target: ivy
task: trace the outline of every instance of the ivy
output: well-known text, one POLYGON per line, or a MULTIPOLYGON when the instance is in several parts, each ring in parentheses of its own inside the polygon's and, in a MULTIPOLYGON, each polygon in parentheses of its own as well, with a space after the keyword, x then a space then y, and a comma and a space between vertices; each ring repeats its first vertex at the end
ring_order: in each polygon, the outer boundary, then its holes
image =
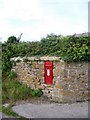
POLYGON ((4 75, 10 70, 12 66, 12 62, 11 64, 10 59, 12 57, 22 56, 20 57, 29 56, 42 56, 47 55, 52 56, 59 56, 64 60, 67 62, 72 62, 72 61, 76 62, 81 61, 90 61, 90 48, 89 50, 90 42, 90 36, 84 36, 76 37, 75 35, 69 36, 65 36, 65 37, 60 35, 50 34, 51 35, 47 35, 46 38, 42 38, 40 41, 30 42, 18 42, 20 43, 15 42, 16 40, 17 39, 13 36, 8 38, 7 42, 3 43, 2 46, 2 71, 4 75))

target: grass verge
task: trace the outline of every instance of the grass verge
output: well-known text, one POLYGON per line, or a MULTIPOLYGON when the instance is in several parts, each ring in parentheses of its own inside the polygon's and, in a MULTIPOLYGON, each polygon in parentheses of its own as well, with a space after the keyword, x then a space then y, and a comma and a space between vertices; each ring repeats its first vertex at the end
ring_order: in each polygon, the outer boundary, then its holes
POLYGON ((2 97, 2 103, 13 102, 17 101, 18 100, 26 100, 32 97, 39 97, 43 94, 41 90, 37 89, 33 90, 29 87, 28 87, 25 85, 20 83, 16 80, 12 80, 8 79, 10 80, 5 80, 2 84, 2 94, 3 92, 2 97))
POLYGON ((40 97, 42 94, 41 90, 37 89, 33 90, 29 87, 26 87, 28 86, 19 82, 14 78, 16 78, 16 74, 13 72, 11 72, 7 78, 3 79, 2 86, 2 101, 3 105, 5 103, 9 103, 9 106, 6 107, 2 106, 2 112, 9 116, 13 116, 14 117, 22 120, 27 119, 20 116, 13 111, 12 112, 12 108, 18 100, 25 100, 29 99, 33 97, 33 98, 36 97, 40 97))
POLYGON ((26 118, 25 118, 21 116, 20 116, 12 110, 12 107, 15 105, 11 103, 7 106, 8 107, 2 106, 2 112, 6 115, 11 118, 16 118, 16 120, 26 120, 26 118))
POLYGON ((11 80, 9 79, 10 80, 5 80, 2 84, 2 94, 3 92, 2 97, 2 101, 3 103, 8 102, 13 102, 17 100, 23 100, 28 98, 31 97, 31 89, 25 85, 22 84, 15 80, 11 80))

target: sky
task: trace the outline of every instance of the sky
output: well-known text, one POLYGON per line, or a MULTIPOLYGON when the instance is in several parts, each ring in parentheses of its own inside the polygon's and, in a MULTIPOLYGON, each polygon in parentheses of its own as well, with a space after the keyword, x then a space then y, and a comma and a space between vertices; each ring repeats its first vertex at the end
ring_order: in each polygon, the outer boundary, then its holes
POLYGON ((53 33, 59 35, 63 35, 63 36, 81 33, 87 32, 88 30, 88 0, 0 0, 0 41, 6 41, 10 36, 14 36, 18 37, 22 32, 23 34, 21 40, 22 41, 34 41, 41 40, 41 38, 46 37, 47 34, 53 33))

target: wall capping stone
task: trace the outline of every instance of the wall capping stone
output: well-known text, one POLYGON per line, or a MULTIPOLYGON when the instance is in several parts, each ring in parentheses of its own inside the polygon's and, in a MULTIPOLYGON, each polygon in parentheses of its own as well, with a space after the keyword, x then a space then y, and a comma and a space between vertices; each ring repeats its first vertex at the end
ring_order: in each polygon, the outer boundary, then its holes
POLYGON ((27 61, 60 61, 61 58, 60 57, 52 56, 45 56, 39 57, 35 56, 29 57, 21 57, 17 56, 19 57, 14 57, 9 60, 12 61, 16 61, 14 62, 20 61, 24 61, 22 62, 27 61))

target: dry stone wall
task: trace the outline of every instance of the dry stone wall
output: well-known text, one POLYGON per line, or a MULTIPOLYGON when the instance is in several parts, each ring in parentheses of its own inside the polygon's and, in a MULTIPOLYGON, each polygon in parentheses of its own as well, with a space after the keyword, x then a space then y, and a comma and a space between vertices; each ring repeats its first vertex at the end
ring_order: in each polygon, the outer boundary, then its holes
POLYGON ((74 63, 67 64, 67 63, 60 59, 60 57, 53 57, 46 56, 38 58, 36 57, 29 57, 19 58, 21 57, 15 58, 11 58, 11 62, 12 60, 15 64, 16 63, 13 67, 12 70, 16 72, 17 74, 17 80, 22 83, 25 84, 33 89, 37 88, 42 89, 43 93, 47 96, 53 101, 60 102, 65 102, 63 103, 69 102, 84 101, 88 100, 88 67, 89 63, 88 62, 74 63), (48 85, 44 83, 44 61, 48 61, 46 60, 53 61, 53 83, 52 85, 48 85))

